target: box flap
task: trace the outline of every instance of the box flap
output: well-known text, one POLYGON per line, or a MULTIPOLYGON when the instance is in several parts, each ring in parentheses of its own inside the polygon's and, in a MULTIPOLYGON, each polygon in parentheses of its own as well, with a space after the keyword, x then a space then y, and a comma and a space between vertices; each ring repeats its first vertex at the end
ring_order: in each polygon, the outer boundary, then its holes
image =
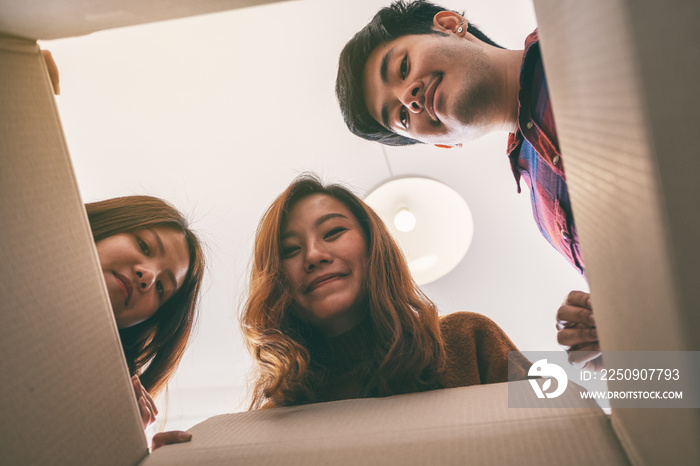
POLYGON ((275 2, 280 0, 92 0, 88 1, 80 0, 47 1, 39 0, 0 0, 0 34, 25 38, 47 40, 83 35, 101 30, 204 14, 275 2))
MULTIPOLYGON (((491 464, 497 465, 548 464, 554 465, 628 464, 605 414, 592 402, 581 401, 574 396, 566 401, 581 408, 562 408, 520 409, 508 407, 508 383, 503 383, 433 391, 385 398, 348 400, 216 416, 192 428, 193 438, 190 443, 170 446, 156 451, 146 459, 143 466, 199 464, 213 464, 362 465, 491 464)), ((529 384, 523 380, 515 384, 529 384)))
POLYGON ((3 113, 0 128, 0 244, 0 355, 0 411, 2 419, 1 463, 6 464, 136 464, 147 452, 145 439, 94 244, 66 148, 44 62, 35 42, 0 37, 0 107, 3 113))
MULTIPOLYGON (((700 123, 700 92, 696 83, 700 67, 699 2, 691 1, 671 4, 649 1, 602 0, 593 2, 535 0, 544 63, 566 172, 571 200, 587 270, 601 345, 604 351, 699 351, 700 251, 696 244, 700 233, 700 183, 696 182, 700 164, 695 148, 695 129, 700 123)), ((632 461, 639 464, 700 464, 700 409, 617 409, 613 399, 613 423, 632 461)), ((700 388, 685 378, 683 392, 698 393, 700 388)), ((612 352, 605 365, 610 368, 623 368, 612 352)), ((625 390, 625 382, 609 382, 610 389, 625 390)))

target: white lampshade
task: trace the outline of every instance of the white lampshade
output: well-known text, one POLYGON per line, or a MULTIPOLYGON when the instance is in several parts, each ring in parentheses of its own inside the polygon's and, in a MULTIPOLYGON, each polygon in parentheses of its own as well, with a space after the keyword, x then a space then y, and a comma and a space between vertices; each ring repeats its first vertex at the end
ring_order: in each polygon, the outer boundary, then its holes
POLYGON ((365 202, 377 212, 403 250, 414 279, 419 285, 430 283, 444 276, 456 267, 464 257, 471 243, 473 235, 473 219, 467 203, 455 190, 440 182, 428 178, 418 177, 394 178, 373 189, 365 198, 365 202))

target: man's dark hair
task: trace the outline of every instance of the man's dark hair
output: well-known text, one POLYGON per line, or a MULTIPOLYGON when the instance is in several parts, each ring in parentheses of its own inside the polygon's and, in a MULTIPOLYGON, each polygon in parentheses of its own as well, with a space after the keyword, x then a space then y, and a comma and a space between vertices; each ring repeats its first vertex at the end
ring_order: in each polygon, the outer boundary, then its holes
MULTIPOLYGON (((345 123, 353 134, 368 140, 394 146, 415 144, 421 142, 397 134, 387 129, 372 117, 366 105, 363 85, 365 64, 373 50, 380 45, 405 35, 445 34, 433 29, 433 18, 437 13, 448 9, 423 0, 408 2, 404 0, 397 0, 389 6, 379 10, 372 20, 363 28, 346 44, 339 57, 339 67, 336 82, 336 94, 345 123)), ((485 43, 500 47, 469 22, 466 31, 485 43)))

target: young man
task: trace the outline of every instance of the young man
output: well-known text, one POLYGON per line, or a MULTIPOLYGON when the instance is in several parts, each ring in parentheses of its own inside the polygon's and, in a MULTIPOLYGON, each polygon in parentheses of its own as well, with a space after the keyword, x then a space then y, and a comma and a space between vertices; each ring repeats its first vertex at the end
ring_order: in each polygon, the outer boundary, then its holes
MULTIPOLYGON (((340 55, 336 91, 344 119, 351 132, 365 139, 395 146, 429 142, 441 147, 458 146, 493 131, 510 132, 507 150, 518 191, 521 177, 530 188, 533 213, 542 235, 581 273, 585 274, 567 188, 563 160, 560 152, 536 31, 526 38, 524 50, 506 50, 494 43, 460 14, 425 1, 407 2, 400 0, 378 11, 373 19, 348 42, 340 55)), ((559 313, 560 341, 570 349, 597 349, 595 330, 591 325, 589 300, 572 302, 568 299, 562 307, 576 311, 559 313)))
POLYGON ((530 188, 534 215, 543 235, 580 273, 584 271, 566 185, 563 162, 559 149, 536 33, 527 37, 525 51, 503 49, 493 43, 460 14, 424 1, 409 2, 399 1, 379 11, 371 21, 348 42, 340 56, 336 92, 346 124, 353 133, 366 139, 389 145, 428 143, 444 146, 458 145, 493 131, 510 131, 508 152, 519 192, 521 176, 530 188))

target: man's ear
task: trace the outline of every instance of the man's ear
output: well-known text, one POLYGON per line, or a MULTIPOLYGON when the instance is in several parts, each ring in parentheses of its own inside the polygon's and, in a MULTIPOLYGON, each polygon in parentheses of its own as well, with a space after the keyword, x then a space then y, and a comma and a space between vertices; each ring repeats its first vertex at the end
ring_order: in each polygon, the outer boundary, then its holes
POLYGON ((433 27, 440 32, 453 33, 463 37, 466 32, 468 24, 465 18, 457 13, 450 11, 440 11, 433 17, 433 27))

